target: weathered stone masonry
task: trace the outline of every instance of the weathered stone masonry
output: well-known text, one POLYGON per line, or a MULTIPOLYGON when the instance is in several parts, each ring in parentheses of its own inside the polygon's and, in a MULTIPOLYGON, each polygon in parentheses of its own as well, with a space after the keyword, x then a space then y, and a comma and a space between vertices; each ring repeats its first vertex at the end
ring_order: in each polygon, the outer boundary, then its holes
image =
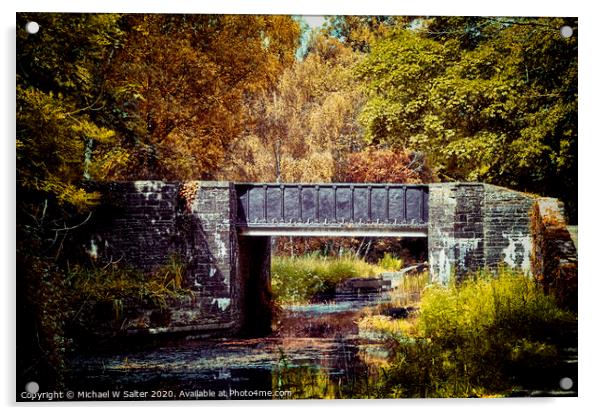
POLYGON ((238 268, 238 236, 235 228, 236 202, 231 183, 209 182, 167 183, 156 181, 140 181, 125 183, 113 183, 102 187, 103 203, 91 224, 92 233, 86 244, 89 253, 104 263, 111 261, 120 261, 148 272, 168 263, 173 256, 185 262, 185 279, 182 286, 189 289, 191 294, 171 302, 168 315, 162 319, 162 326, 157 326, 152 320, 153 309, 130 311, 122 328, 127 331, 160 331, 201 330, 238 331, 242 322, 244 295, 244 283, 238 268))
MULTIPOLYGON (((103 184, 99 189, 103 195, 103 201, 86 230, 85 249, 103 265, 111 261, 120 261, 148 272, 168 263, 173 255, 185 262, 185 277, 183 285, 191 294, 173 300, 157 319, 157 308, 131 307, 124 315, 120 330, 127 332, 217 331, 223 333, 247 332, 264 333, 270 328, 270 236, 243 236, 237 228, 237 199, 234 184, 225 182, 203 182, 169 183, 156 181, 103 184)), ((538 199, 530 195, 480 183, 443 183, 429 185, 428 195, 428 245, 431 279, 444 284, 483 267, 496 268, 500 263, 532 273, 531 252, 557 252, 556 247, 569 242, 564 241, 549 243, 540 238, 534 246, 532 234, 533 209, 538 199)), ((547 267, 559 261, 546 259, 547 267)), ((542 268, 542 258, 535 273, 542 268)))
POLYGON ((530 214, 535 198, 529 195, 500 187, 479 183, 442 183, 429 186, 429 262, 432 279, 447 285, 453 277, 460 278, 467 273, 485 267, 495 269, 501 264, 529 273, 531 247, 530 214))
POLYGON ((482 266, 484 259, 483 197, 483 186, 476 184, 434 184, 429 187, 429 227, 428 246, 430 270, 432 279, 443 284, 448 284, 454 275, 462 275, 467 271, 474 270, 482 266))

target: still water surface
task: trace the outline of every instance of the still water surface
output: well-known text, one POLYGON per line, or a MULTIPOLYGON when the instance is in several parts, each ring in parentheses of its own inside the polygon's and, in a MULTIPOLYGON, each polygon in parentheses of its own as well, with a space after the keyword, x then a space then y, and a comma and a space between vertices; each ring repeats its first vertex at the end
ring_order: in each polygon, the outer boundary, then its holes
MULTIPOLYGON (((129 352, 99 355, 78 356, 72 362, 73 369, 70 386, 76 390, 146 391, 156 394, 159 390, 162 398, 188 399, 213 398, 225 399, 280 398, 330 398, 361 397, 368 381, 377 372, 373 363, 387 359, 387 349, 381 341, 359 337, 356 323, 362 315, 387 300, 386 295, 370 294, 352 301, 347 298, 336 298, 330 302, 287 307, 283 311, 278 330, 270 336, 251 339, 228 339, 182 340, 176 343, 129 352)), ((149 398, 149 394, 128 393, 128 399, 149 398)))

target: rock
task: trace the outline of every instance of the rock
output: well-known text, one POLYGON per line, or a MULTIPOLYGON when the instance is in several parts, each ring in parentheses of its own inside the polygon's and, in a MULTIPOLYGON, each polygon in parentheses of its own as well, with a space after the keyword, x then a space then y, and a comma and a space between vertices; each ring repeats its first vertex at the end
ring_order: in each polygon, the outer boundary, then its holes
POLYGON ((336 294, 353 293, 371 293, 391 289, 391 282, 378 277, 371 277, 369 278, 351 278, 344 281, 337 285, 336 290, 336 294))
POLYGON ((413 313, 418 309, 415 307, 410 307, 395 307, 387 308, 381 311, 381 314, 385 315, 392 318, 400 319, 409 317, 413 313))

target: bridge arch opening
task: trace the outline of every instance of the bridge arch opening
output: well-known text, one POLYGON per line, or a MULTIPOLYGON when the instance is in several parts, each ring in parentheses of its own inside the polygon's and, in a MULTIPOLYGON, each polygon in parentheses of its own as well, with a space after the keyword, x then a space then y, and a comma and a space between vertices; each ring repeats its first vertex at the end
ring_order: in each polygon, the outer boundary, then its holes
MULTIPOLYGON (((428 257, 428 247, 427 238, 420 236, 407 237, 355 236, 336 236, 328 235, 324 237, 309 236, 300 232, 299 234, 277 235, 239 235, 239 268, 245 279, 243 285, 244 298, 242 299, 244 320, 242 334, 251 337, 265 335, 274 330, 291 330, 286 325, 289 319, 278 321, 284 310, 297 307, 301 304, 311 308, 318 308, 322 305, 340 303, 336 307, 355 309, 364 301, 368 300, 373 293, 381 293, 381 289, 391 280, 383 280, 386 269, 377 264, 387 253, 402 260, 403 266, 424 266, 428 257), (281 284, 291 284, 291 278, 272 273, 273 260, 288 264, 307 264, 303 261, 324 261, 324 266, 340 267, 339 259, 347 263, 342 272, 338 271, 336 278, 321 280, 325 284, 318 292, 299 300, 298 304, 292 305, 281 284), (362 287, 354 289, 353 301, 344 294, 346 280, 362 287), (347 275, 348 261, 350 257, 356 260, 355 264, 359 269, 352 269, 347 275), (361 270, 370 267, 371 274, 361 270)), ((301 281, 292 281, 293 288, 305 293, 310 279, 321 279, 321 275, 309 275, 299 272, 301 281)), ((307 317, 311 320, 320 319, 317 314, 307 317)), ((312 321, 308 321, 308 329, 312 327, 312 321)))

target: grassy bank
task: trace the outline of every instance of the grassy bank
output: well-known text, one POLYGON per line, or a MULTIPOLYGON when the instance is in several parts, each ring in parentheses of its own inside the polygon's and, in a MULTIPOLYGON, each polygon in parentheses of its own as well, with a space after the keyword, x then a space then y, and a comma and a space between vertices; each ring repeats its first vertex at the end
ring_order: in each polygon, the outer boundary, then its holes
POLYGON ((501 270, 497 278, 488 273, 481 273, 479 277, 452 288, 429 286, 423 292, 418 315, 414 318, 403 320, 386 319, 381 316, 368 317, 360 322, 360 326, 389 336, 395 343, 394 350, 395 354, 378 385, 378 395, 385 397, 453 397, 505 395, 529 383, 545 381, 559 360, 560 345, 565 342, 576 322, 576 316, 557 307, 552 297, 548 296, 528 277, 512 271, 501 270))
POLYGON ((273 257, 272 262, 272 287, 276 300, 281 303, 307 302, 317 295, 332 293, 338 283, 348 278, 367 277, 374 277, 386 270, 382 267, 368 263, 350 254, 346 254, 339 257, 327 257, 314 254, 297 257, 273 257))

